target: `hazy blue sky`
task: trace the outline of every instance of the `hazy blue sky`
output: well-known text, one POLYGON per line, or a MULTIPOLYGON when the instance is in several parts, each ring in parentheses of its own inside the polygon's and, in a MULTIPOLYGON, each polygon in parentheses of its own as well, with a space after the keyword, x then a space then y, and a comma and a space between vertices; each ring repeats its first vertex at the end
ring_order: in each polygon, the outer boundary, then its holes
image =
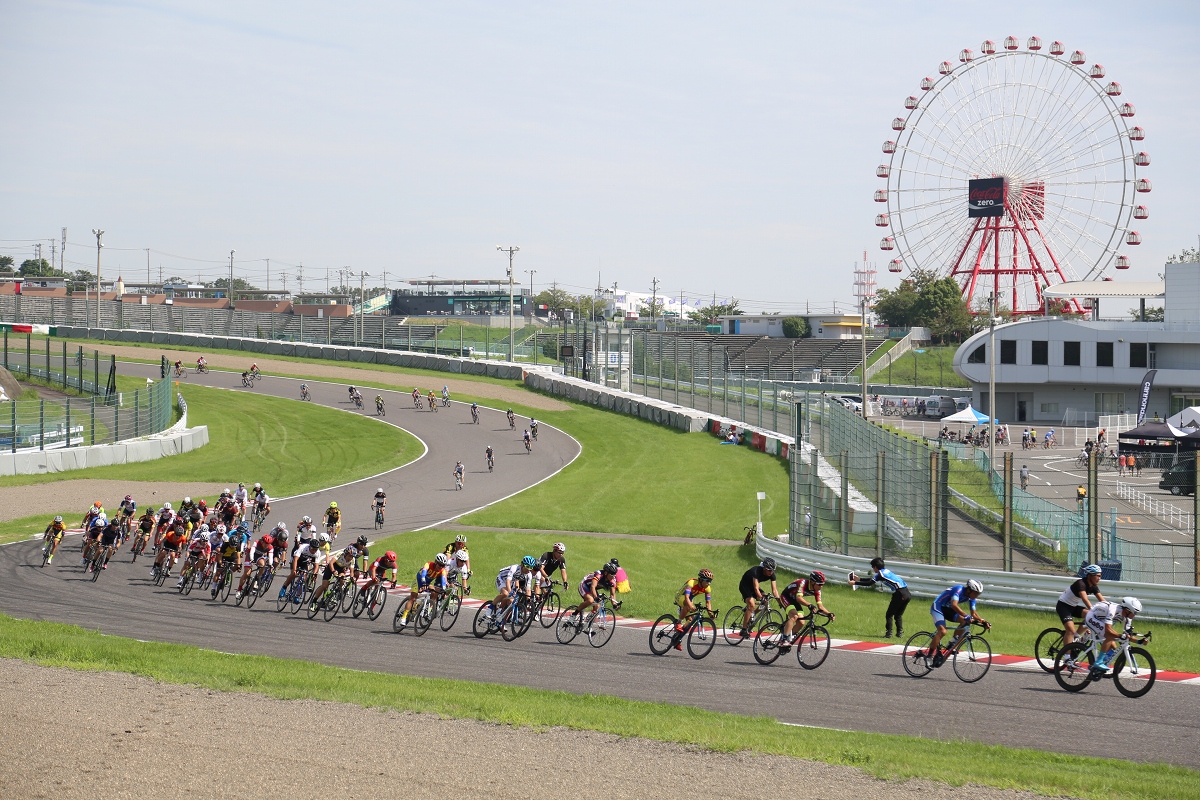
MULTIPOLYGON (((602 281, 642 291, 656 275, 664 292, 736 294, 750 310, 850 298, 852 264, 865 250, 882 265, 871 195, 890 121, 940 61, 1008 34, 1058 39, 1103 63, 1137 108, 1154 187, 1129 279, 1152 279, 1168 253, 1196 244, 1200 227, 1194 194, 1200 186, 1199 8, 1195 3, 639 3, 579 3, 32 2, 0 0, 0 252, 27 258, 25 239, 56 238, 66 225, 71 243, 89 244, 91 227, 106 228, 105 270, 144 280, 147 246, 166 273, 216 278, 233 247, 242 273, 261 285, 265 258, 272 258, 272 285, 302 261, 308 278, 345 265, 387 276, 500 277, 505 263, 495 244, 518 244, 517 269, 535 269, 538 288, 552 280, 581 289, 602 281)), ((70 246, 68 262, 94 265, 94 249, 70 246)))

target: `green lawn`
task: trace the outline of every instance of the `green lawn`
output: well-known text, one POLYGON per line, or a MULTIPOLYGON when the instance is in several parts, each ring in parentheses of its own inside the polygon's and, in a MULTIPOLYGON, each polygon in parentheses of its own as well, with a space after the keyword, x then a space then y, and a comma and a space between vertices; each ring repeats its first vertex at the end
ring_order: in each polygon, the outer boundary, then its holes
POLYGON ((126 672, 169 683, 194 685, 221 691, 249 691, 280 699, 308 698, 356 704, 365 708, 436 714, 509 725, 590 730, 688 745, 718 751, 754 751, 851 766, 884 779, 924 778, 959 785, 968 782, 1005 788, 1028 789, 1045 794, 1119 800, 1200 798, 1200 773, 1185 768, 1073 756, 955 740, 953 758, 948 757, 945 740, 787 726, 768 718, 718 713, 685 706, 473 682, 356 671, 297 660, 226 654, 186 645, 141 642, 56 623, 25 621, 0 615, 0 656, 79 670, 126 672))
POLYGON ((891 384, 942 387, 958 387, 969 388, 969 384, 953 371, 952 362, 957 346, 923 348, 923 353, 912 350, 899 358, 888 368, 883 370, 872 378, 874 384, 891 384))
POLYGON ((287 399, 181 384, 179 388, 189 406, 189 426, 208 425, 210 444, 192 452, 148 462, 89 469, 76 475, 65 473, 0 477, 0 486, 28 485, 80 477, 137 481, 262 482, 272 496, 284 496, 340 484, 371 475, 411 461, 422 453, 422 445, 410 434, 369 417, 287 399))
MULTIPOLYGON (((722 612, 742 602, 737 588, 742 573, 759 560, 750 547, 691 544, 575 536, 562 538, 567 547, 568 576, 573 585, 563 592, 565 606, 579 601, 575 585, 588 572, 597 569, 614 556, 628 572, 633 591, 623 596, 622 615, 651 620, 673 609, 673 597, 684 582, 704 567, 713 570, 713 605, 722 612)), ((884 615, 890 596, 874 590, 853 591, 843 581, 846 576, 829 574, 823 602, 838 618, 828 627, 833 638, 883 642, 884 615)), ((474 586, 484 587, 480 596, 491 596, 494 577, 503 567, 519 562, 523 555, 540 555, 553 544, 553 537, 519 533, 467 532, 474 586)), ((995 626, 986 636, 996 653, 1032 656, 1037 634, 1056 623, 1051 606, 1044 613, 988 606, 986 593, 980 601, 980 613, 995 626)), ((1152 649, 1159 669, 1200 672, 1200 628, 1153 622, 1154 638, 1152 649)), ((372 545, 372 551, 396 551, 401 582, 411 582, 418 567, 430 559, 458 534, 435 530, 391 536, 372 545)), ((913 598, 904 618, 908 634, 930 629, 929 598, 913 598)), ((781 570, 777 575, 780 590, 796 576, 781 570)))
POLYGON ((768 535, 783 534, 788 526, 788 469, 784 460, 743 447, 725 446, 714 436, 679 432, 654 423, 573 403, 570 412, 536 412, 537 418, 571 433, 583 446, 582 456, 553 479, 460 520, 463 524, 499 527, 574 530, 716 538, 742 538, 743 527, 756 522, 756 491, 766 491, 768 498, 763 504, 764 525, 768 535))

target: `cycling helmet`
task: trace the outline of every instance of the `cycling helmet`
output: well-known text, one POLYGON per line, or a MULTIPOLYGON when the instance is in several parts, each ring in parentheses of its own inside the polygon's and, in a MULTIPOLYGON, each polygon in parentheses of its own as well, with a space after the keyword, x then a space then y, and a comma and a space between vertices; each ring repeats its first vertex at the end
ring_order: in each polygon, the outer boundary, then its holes
MULTIPOLYGON (((238 486, 240 487, 238 488, 245 488, 245 483, 243 482, 239 482, 238 486)), ((227 492, 230 490, 226 489, 227 492)))
POLYGON ((165 502, 163 505, 163 509, 166 510, 172 510, 172 506, 170 502, 165 502))
POLYGON ((95 508, 99 508, 103 507, 101 501, 97 500, 98 501, 94 501, 93 506, 95 508))
POLYGON ((57 523, 59 523, 63 522, 63 517, 59 515, 60 516, 55 516, 53 521, 57 523))
POLYGON ((377 490, 376 494, 384 494, 384 491, 382 487, 378 487, 377 490))
POLYGON ((1141 612, 1143 607, 1140 601, 1134 597, 1123 597, 1120 602, 1120 606, 1135 615, 1141 612))
POLYGON ((537 561, 534 557, 530 555, 525 555, 522 559, 521 565, 526 568, 532 569, 537 566, 537 561))
POLYGON ((302 520, 304 524, 308 525, 312 525, 312 520, 310 516, 305 515, 302 520))
POLYGON ((288 531, 285 529, 278 529, 271 535, 276 543, 286 543, 289 537, 288 531))
POLYGON ((455 543, 464 544, 468 541, 465 535, 460 534, 455 537, 455 543))
POLYGON ((328 544, 331 540, 331 539, 328 533, 322 533, 317 537, 320 544, 328 544))
POLYGON ((183 500, 183 504, 189 504, 193 501, 192 500, 190 496, 186 496, 183 500))
POLYGON ((705 582, 711 582, 713 579, 713 575, 711 571, 707 569, 701 569, 698 574, 698 580, 705 582))
POLYGON ((464 548, 459 550, 455 552, 455 557, 457 561, 465 562, 469 560, 469 555, 468 551, 464 548))
POLYGON ((348 545, 345 549, 344 554, 351 558, 357 557, 358 553, 357 548, 353 545, 348 545))
POLYGON ((286 524, 284 521, 280 521, 275 527, 277 531, 282 531, 286 532, 287 528, 286 529, 286 524))
POLYGON ((1081 571, 1081 575, 1098 575, 1102 574, 1102 570, 1100 566, 1095 564, 1088 564, 1083 567, 1081 571))
POLYGON ((226 535, 228 528, 223 524, 218 524, 216 530, 219 534, 226 535))
POLYGON ((125 502, 129 502, 133 500, 132 495, 127 494, 124 498, 125 502))
POLYGON ((552 547, 553 550, 561 553, 565 553, 565 544, 561 542, 555 542, 552 547))
POLYGON ((766 558, 761 561, 760 566, 764 569, 770 571, 774 571, 776 568, 776 563, 774 559, 770 558, 766 558))
POLYGON ((210 531, 209 527, 206 523, 202 523, 199 527, 198 530, 199 533, 207 533, 210 531))
POLYGON ((605 564, 602 570, 605 574, 611 575, 615 575, 619 567, 611 562, 610 563, 605 564))
POLYGON ((808 577, 810 582, 819 586, 825 584, 826 580, 824 573, 818 570, 813 570, 808 577))
POLYGON ((355 544, 361 547, 366 547, 368 544, 368 538, 364 535, 360 535, 357 540, 355 544))
POLYGON ((384 560, 394 563, 397 559, 395 552, 391 551, 387 551, 384 555, 384 560))
POLYGON ((256 482, 254 485, 254 489, 260 489, 262 488, 261 483, 256 482))
POLYGON ((329 508, 335 509, 338 507, 336 501, 331 501, 329 508))
POLYGON ((983 592, 983 585, 977 580, 972 579, 967 582, 966 587, 967 590, 978 594, 983 592))
POLYGON ((618 569, 620 565, 618 559, 614 557, 610 559, 608 563, 612 565, 614 567, 618 569))
POLYGON ((439 565, 446 566, 449 562, 449 557, 444 553, 438 553, 435 558, 435 562, 439 565))
POLYGON ((249 530, 249 524, 244 520, 237 526, 237 530, 242 533, 247 533, 249 530))

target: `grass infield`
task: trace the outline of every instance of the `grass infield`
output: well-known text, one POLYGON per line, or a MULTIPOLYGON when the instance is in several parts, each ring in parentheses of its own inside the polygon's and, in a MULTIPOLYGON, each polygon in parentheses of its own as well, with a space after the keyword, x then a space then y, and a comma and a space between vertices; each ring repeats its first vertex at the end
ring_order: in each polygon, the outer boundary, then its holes
POLYGON ((1124 800, 1200 798, 1200 772, 1180 767, 1065 755, 956 740, 954 758, 947 758, 945 741, 913 737, 786 726, 769 718, 739 716, 683 706, 471 682, 356 671, 308 662, 260 656, 231 655, 186 645, 145 642, 103 635, 71 625, 20 620, 0 615, 0 656, 78 670, 126 672, 168 683, 193 685, 220 691, 247 691, 281 699, 319 699, 376 708, 436 714, 506 725, 591 730, 725 751, 746 750, 851 766, 884 780, 923 778, 958 785, 969 783, 1035 791, 1043 794, 1124 800))

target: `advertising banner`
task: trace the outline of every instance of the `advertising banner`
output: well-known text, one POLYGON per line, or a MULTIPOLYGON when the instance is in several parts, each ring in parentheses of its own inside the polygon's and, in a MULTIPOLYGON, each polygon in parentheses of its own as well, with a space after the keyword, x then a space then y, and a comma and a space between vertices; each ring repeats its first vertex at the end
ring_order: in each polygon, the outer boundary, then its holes
POLYGON ((1005 215, 1004 204, 1005 183, 1003 178, 969 179, 968 204, 968 218, 993 217, 999 217, 1005 215))
POLYGON ((1144 421, 1147 409, 1149 395, 1157 370, 1151 369, 1145 375, 1141 384, 1139 395, 1137 425, 1140 426, 1144 421))

